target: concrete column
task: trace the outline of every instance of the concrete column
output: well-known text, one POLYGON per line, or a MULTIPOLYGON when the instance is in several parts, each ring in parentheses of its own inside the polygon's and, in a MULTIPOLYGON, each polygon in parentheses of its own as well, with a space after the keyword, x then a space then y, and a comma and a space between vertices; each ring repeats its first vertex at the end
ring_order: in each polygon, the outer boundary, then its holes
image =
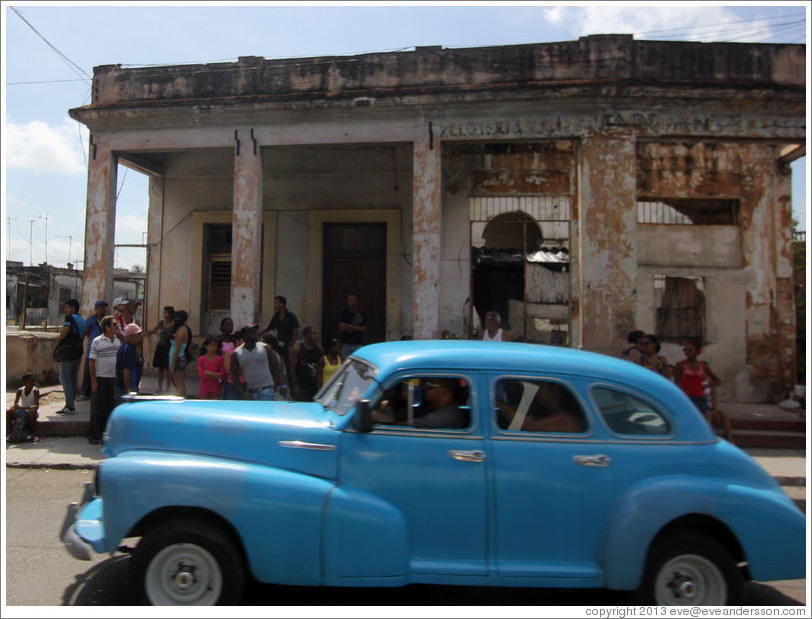
MULTIPOLYGON (((152 329, 163 317, 162 308, 164 304, 161 299, 162 285, 162 269, 164 212, 163 208, 164 200, 164 177, 151 175, 148 182, 149 202, 148 208, 147 239, 148 246, 147 257, 147 270, 144 315, 144 326, 152 329)), ((145 338, 145 343, 151 355, 153 345, 157 340, 145 338)))
POLYGON ((255 154, 250 140, 243 140, 241 150, 235 152, 232 231, 231 302, 231 315, 236 328, 248 323, 257 321, 260 303, 262 243, 262 157, 259 148, 255 154))
POLYGON ((434 339, 439 338, 440 280, 441 200, 441 161, 439 140, 432 139, 428 131, 424 138, 414 141, 413 214, 413 267, 412 300, 413 306, 413 338, 418 339, 434 339))
POLYGON ((637 298, 636 284, 637 274, 636 228, 637 222, 635 161, 636 155, 634 139, 630 134, 616 135, 591 135, 581 142, 578 220, 580 224, 580 308, 583 328, 580 345, 589 350, 615 355, 625 345, 628 332, 635 329, 637 298))
POLYGON ((790 174, 779 170, 776 152, 772 146, 764 144, 753 144, 741 149, 742 165, 741 224, 746 286, 746 361, 750 376, 750 383, 760 401, 771 397, 776 400, 786 399, 794 383, 795 368, 794 363, 795 316, 793 282, 791 264, 792 256, 790 188, 790 174))
POLYGON ((117 156, 105 143, 90 143, 87 191, 83 285, 81 304, 81 312, 84 316, 97 300, 103 299, 112 305, 114 261, 114 250, 116 207, 117 156))

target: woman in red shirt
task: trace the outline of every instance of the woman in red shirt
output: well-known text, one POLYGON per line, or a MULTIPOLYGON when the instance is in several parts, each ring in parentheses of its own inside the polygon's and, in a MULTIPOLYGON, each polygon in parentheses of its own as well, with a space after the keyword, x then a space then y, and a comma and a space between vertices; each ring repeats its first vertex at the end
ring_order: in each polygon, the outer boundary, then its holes
POLYGON ((725 435, 728 441, 732 440, 731 422, 728 414, 717 407, 715 389, 722 382, 705 361, 699 361, 698 356, 702 350, 701 343, 685 341, 683 349, 686 358, 675 365, 675 381, 694 403, 712 426, 714 422, 723 424, 725 431, 725 435), (709 388, 712 402, 709 402, 706 392, 709 388))

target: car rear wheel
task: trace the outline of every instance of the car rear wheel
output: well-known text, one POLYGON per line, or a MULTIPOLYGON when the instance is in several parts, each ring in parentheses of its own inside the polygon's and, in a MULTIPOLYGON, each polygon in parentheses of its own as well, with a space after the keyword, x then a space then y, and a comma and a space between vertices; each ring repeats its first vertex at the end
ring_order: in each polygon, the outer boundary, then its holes
POLYGON ((200 519, 184 519, 162 523, 152 528, 142 537, 133 554, 134 576, 140 588, 142 601, 152 605, 222 605, 237 604, 241 599, 245 585, 245 567, 241 554, 232 540, 218 527, 200 519))
POLYGON ((740 603, 742 594, 742 578, 735 561, 730 553, 721 545, 705 535, 683 534, 660 543, 652 549, 643 582, 638 594, 641 603, 648 605, 683 605, 687 606, 710 605, 735 605, 740 603))

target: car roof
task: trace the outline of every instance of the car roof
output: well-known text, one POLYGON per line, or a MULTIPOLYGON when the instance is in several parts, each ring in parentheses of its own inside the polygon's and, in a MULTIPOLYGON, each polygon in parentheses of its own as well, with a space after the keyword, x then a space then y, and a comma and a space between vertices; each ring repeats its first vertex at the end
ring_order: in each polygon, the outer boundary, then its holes
POLYGON ((587 377, 628 382, 638 385, 657 379, 653 384, 662 383, 662 379, 652 371, 627 361, 598 353, 548 345, 510 342, 489 342, 474 340, 415 340, 371 344, 358 349, 353 355, 363 358, 388 373, 401 369, 418 368, 445 370, 480 369, 518 373, 530 371, 537 372, 570 374, 587 377))
POLYGON ((581 378, 587 381, 624 387, 657 401, 681 421, 678 435, 696 440, 709 440, 714 434, 696 408, 678 386, 652 370, 625 360, 594 352, 547 345, 511 342, 489 342, 474 340, 413 340, 370 344, 355 351, 352 356, 364 359, 381 370, 384 378, 396 373, 417 370, 431 372, 461 372, 483 370, 506 374, 525 375, 531 373, 575 379, 581 378))

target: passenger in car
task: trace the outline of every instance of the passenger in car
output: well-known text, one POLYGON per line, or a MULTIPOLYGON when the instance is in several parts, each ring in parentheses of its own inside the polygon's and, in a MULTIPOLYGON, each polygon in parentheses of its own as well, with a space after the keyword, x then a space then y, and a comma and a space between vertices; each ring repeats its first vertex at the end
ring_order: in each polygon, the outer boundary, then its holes
POLYGON ((569 390, 562 385, 549 381, 511 381, 500 382, 500 391, 507 395, 508 400, 497 400, 497 406, 500 414, 499 425, 502 429, 517 430, 528 432, 550 432, 579 433, 585 431, 586 425, 581 408, 569 390))
POLYGON ((408 383, 404 381, 398 383, 391 389, 386 392, 379 405, 373 409, 372 414, 373 420, 378 423, 389 424, 406 424, 408 417, 408 406, 407 395, 408 383))

